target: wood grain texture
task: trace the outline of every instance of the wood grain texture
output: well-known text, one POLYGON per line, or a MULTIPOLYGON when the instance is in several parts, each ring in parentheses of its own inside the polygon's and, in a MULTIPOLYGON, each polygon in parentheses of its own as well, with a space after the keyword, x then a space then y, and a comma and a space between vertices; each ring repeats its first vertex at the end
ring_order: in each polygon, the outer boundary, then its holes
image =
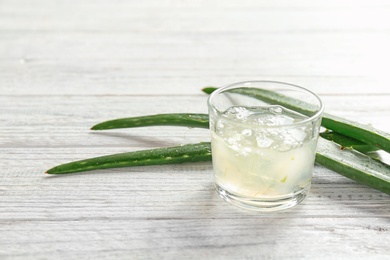
POLYGON ((89 130, 92 125, 108 119, 157 113, 188 112, 207 113, 206 96, 199 89, 209 85, 219 86, 238 81, 256 79, 285 81, 304 86, 319 94, 325 103, 327 112, 374 126, 390 133, 389 79, 387 75, 390 64, 390 3, 384 0, 362 1, 182 1, 178 0, 148 1, 123 1, 7 0, 0 3, 0 259, 329 259, 388 259, 390 250, 390 197, 319 166, 315 167, 312 188, 308 198, 295 208, 275 213, 258 213, 238 209, 222 201, 214 191, 211 162, 201 163, 115 169, 60 176, 45 176, 42 172, 55 165, 70 161, 108 154, 210 140, 207 130, 169 127, 115 130, 96 133, 89 130))

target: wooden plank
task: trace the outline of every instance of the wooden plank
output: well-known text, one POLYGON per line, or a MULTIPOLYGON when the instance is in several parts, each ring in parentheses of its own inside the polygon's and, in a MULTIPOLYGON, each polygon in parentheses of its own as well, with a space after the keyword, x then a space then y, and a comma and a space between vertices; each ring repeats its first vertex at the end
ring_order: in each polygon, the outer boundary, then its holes
POLYGON ((249 1, 244 4, 233 1, 216 2, 184 3, 173 1, 151 2, 147 4, 119 2, 108 3, 83 0, 82 4, 72 1, 40 1, 33 4, 23 1, 16 1, 0 9, 0 27, 3 43, 0 47, 0 73, 3 83, 0 87, 1 93, 6 95, 23 94, 107 94, 124 94, 198 93, 197 89, 205 85, 221 85, 249 79, 270 79, 290 82, 307 87, 318 93, 389 93, 387 71, 390 64, 389 7, 387 1, 343 1, 335 6, 324 1, 291 3, 287 1, 271 4, 249 1), (360 19, 369 15, 371 19, 360 19))
MULTIPOLYGON (((358 94, 389 94, 388 81, 383 77, 387 74, 373 75, 377 72, 363 72, 372 61, 363 61, 359 68, 351 68, 350 62, 346 61, 335 60, 322 62, 310 61, 269 62, 265 61, 259 62, 262 58, 260 54, 252 60, 237 63, 232 59, 225 64, 215 62, 213 67, 206 66, 210 58, 204 58, 191 62, 189 58, 173 64, 167 60, 152 68, 146 69, 142 64, 154 63, 153 57, 144 61, 111 63, 99 60, 79 63, 78 59, 66 62, 50 62, 40 65, 33 61, 31 65, 15 64, 20 61, 0 64, 0 75, 3 81, 0 90, 3 95, 56 95, 60 93, 67 95, 162 95, 169 93, 183 95, 188 94, 199 94, 201 88, 208 86, 215 86, 219 87, 236 82, 250 80, 272 80, 286 82, 302 86, 324 95, 336 93, 349 95, 358 94), (335 62, 339 65, 339 69, 329 69, 335 62), (348 75, 342 76, 347 70, 353 72, 348 75), (282 71, 288 71, 288 75, 282 71), (362 76, 356 76, 361 72, 362 76)), ((387 67, 386 63, 379 63, 380 71, 387 67)), ((21 56, 19 60, 25 60, 21 56)))
MULTIPOLYGON (((312 256, 318 256, 322 258, 337 257, 344 253, 354 257, 366 257, 370 258, 374 255, 386 254, 386 246, 379 247, 370 241, 364 241, 366 245, 362 245, 362 232, 366 232, 381 239, 386 239, 386 231, 375 230, 375 226, 363 226, 355 220, 333 219, 326 219, 332 226, 325 226, 314 219, 297 220, 292 224, 275 223, 271 218, 249 220, 244 224, 238 220, 227 220, 223 219, 211 220, 208 225, 202 220, 167 220, 133 221, 122 220, 114 224, 103 221, 92 223, 88 221, 80 221, 63 223, 59 222, 40 222, 44 230, 37 229, 33 223, 23 223, 20 227, 44 233, 36 243, 25 242, 32 247, 45 244, 45 250, 38 253, 36 257, 47 257, 50 252, 55 257, 80 257, 87 256, 124 259, 129 257, 144 258, 145 248, 150 248, 149 256, 159 258, 164 251, 166 258, 187 257, 193 259, 202 255, 209 258, 218 258, 267 257, 271 255, 275 258, 283 257, 290 258, 308 258, 312 256), (303 233, 302 239, 292 247, 291 238, 297 233, 303 233), (48 237, 56 237, 58 233, 63 233, 69 239, 63 239, 56 243, 48 237), (220 233, 223 228, 225 233, 217 238, 212 234, 216 232, 220 233), (253 229, 254 226, 268 226, 261 229, 253 229), (108 246, 117 250, 106 250, 108 246), (343 235, 344 230, 348 226, 347 232, 343 235), (354 242, 349 244, 346 239, 354 242), (327 250, 331 246, 335 249, 327 250), (342 243, 343 247, 338 247, 342 243)), ((24 246, 20 245, 10 252, 19 253, 19 258, 31 256, 24 246)), ((13 238, 17 233, 21 238, 29 235, 22 230, 9 235, 13 238)))
POLYGON ((273 5, 265 2, 245 1, 241 2, 231 1, 200 1, 196 3, 173 1, 163 1, 143 3, 116 1, 109 2, 84 1, 80 3, 73 1, 50 1, 46 0, 33 3, 26 1, 15 1, 2 8, 2 20, 0 29, 11 30, 49 30, 54 31, 69 30, 73 31, 82 30, 88 30, 121 31, 135 29, 139 31, 184 31, 188 30, 228 32, 235 31, 254 31, 263 30, 267 31, 314 30, 346 30, 351 31, 365 29, 372 30, 389 29, 390 25, 383 22, 387 19, 389 4, 386 0, 374 1, 344 1, 339 5, 325 1, 298 1, 294 4, 289 1, 279 1, 273 5), (374 14, 369 19, 360 19, 370 14, 374 14))

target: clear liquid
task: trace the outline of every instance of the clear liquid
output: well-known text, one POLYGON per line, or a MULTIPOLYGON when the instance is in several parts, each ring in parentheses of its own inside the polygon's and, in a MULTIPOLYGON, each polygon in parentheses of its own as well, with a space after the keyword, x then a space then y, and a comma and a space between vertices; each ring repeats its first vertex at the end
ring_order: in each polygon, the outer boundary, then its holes
POLYGON ((264 107, 236 107, 228 108, 218 120, 212 120, 212 141, 213 165, 217 184, 235 195, 251 198, 271 198, 282 197, 297 192, 310 184, 314 164, 316 140, 313 136, 312 125, 308 123, 299 126, 279 127, 299 122, 307 119, 307 117, 280 106, 264 107))

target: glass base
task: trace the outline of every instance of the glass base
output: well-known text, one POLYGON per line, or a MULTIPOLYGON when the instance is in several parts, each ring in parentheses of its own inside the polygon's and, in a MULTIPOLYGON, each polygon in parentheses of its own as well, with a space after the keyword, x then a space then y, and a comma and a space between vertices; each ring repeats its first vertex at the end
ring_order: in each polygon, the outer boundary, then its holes
POLYGON ((298 204, 303 201, 310 189, 310 182, 307 186, 296 192, 283 196, 272 198, 253 198, 243 197, 232 193, 224 189, 217 184, 215 184, 217 192, 218 192, 221 198, 235 206, 245 209, 254 211, 258 211, 269 212, 282 210, 290 208, 298 204))

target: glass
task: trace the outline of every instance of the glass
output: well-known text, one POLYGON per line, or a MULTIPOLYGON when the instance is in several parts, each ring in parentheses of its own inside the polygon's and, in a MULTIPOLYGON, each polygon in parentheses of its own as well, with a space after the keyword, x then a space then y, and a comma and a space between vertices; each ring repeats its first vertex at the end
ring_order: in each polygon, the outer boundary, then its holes
POLYGON ((216 190, 223 199, 237 206, 247 209, 262 211, 274 211, 293 207, 304 199, 310 188, 315 158, 315 154, 323 110, 323 105, 320 99, 313 93, 301 87, 286 83, 269 81, 250 81, 232 84, 219 89, 212 93, 208 100, 211 136, 213 165, 216 190))

